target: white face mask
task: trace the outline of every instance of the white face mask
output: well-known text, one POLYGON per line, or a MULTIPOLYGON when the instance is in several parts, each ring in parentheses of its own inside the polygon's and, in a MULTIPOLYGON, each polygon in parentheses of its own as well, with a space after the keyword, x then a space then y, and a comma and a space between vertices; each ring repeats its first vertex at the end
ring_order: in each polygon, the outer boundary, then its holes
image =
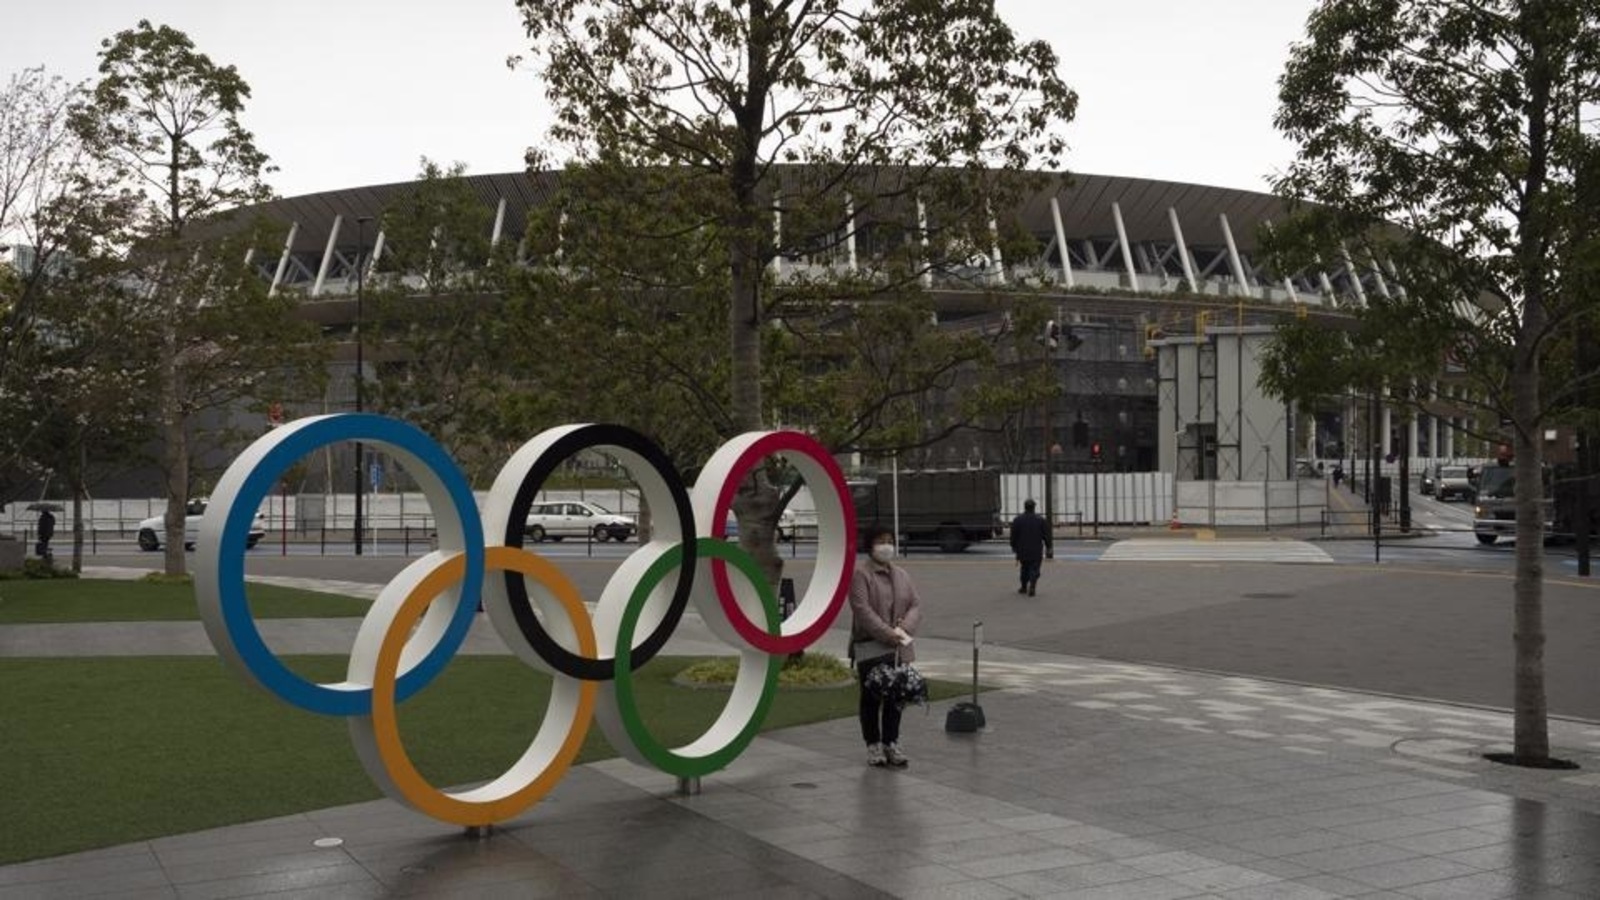
POLYGON ((888 564, 895 558, 895 546, 890 543, 874 544, 871 550, 871 555, 873 559, 881 563, 888 564))

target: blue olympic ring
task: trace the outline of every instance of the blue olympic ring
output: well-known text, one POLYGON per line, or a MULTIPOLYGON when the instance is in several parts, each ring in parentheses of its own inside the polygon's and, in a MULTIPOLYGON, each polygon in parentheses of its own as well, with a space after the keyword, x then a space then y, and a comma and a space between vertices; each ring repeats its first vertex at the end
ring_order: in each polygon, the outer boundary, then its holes
POLYGON ((243 548, 257 509, 285 470, 296 461, 325 446, 344 441, 362 441, 381 445, 406 462, 420 484, 448 494, 451 510, 436 510, 441 550, 435 553, 465 553, 465 576, 458 590, 452 591, 454 607, 437 643, 399 677, 395 694, 402 701, 426 686, 450 662, 472 625, 485 573, 485 537, 473 493, 463 473, 438 443, 413 425, 379 415, 354 413, 311 417, 281 427, 279 440, 259 440, 228 469, 211 497, 213 506, 228 512, 220 533, 203 529, 197 547, 201 557, 196 579, 215 578, 216 609, 202 602, 201 614, 214 644, 241 669, 247 678, 290 704, 321 714, 347 716, 371 714, 371 688, 348 684, 323 685, 309 682, 286 667, 265 644, 251 614, 245 592, 243 548))

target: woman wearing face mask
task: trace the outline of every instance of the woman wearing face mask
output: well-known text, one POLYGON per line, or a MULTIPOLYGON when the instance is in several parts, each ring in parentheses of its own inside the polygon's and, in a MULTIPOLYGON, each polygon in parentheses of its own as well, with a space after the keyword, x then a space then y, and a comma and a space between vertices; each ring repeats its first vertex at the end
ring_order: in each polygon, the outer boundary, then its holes
POLYGON ((909 763, 898 742, 902 709, 897 704, 885 701, 865 687, 866 676, 875 667, 894 662, 896 648, 903 663, 914 660, 913 638, 921 617, 920 600, 909 573, 895 564, 895 536, 891 528, 875 527, 870 536, 870 560, 855 568, 849 595, 852 613, 851 657, 860 683, 859 715, 869 765, 903 768, 909 763))

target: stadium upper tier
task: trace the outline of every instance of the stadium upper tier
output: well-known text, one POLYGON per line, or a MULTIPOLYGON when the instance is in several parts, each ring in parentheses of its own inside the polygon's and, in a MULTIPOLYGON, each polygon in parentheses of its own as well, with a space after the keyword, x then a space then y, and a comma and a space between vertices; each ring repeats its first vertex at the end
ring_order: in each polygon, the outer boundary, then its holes
MULTIPOLYGON (((1345 253, 1316 270, 1282 273, 1271 271, 1258 252, 1261 230, 1290 216, 1284 199, 1259 192, 1127 177, 1077 174, 1041 176, 1041 185, 1010 210, 996 213, 1035 238, 1036 252, 1022 259, 1003 258, 997 243, 978 239, 964 256, 935 265, 922 277, 927 286, 945 291, 1023 284, 1050 286, 1061 292, 1127 291, 1153 295, 1177 292, 1271 304, 1295 303, 1330 308, 1365 305, 1367 295, 1387 292, 1383 271, 1372 261, 1345 253)), ((357 250, 371 268, 383 263, 386 238, 382 227, 384 212, 416 187, 416 181, 335 190, 279 199, 241 210, 244 216, 259 216, 288 229, 284 246, 255 252, 251 261, 276 290, 297 289, 312 297, 345 294, 354 289, 357 250)), ((529 212, 555 196, 560 172, 513 172, 460 178, 492 214, 492 242, 519 242, 529 212)), ((846 220, 837 237, 822 253, 779 256, 770 266, 779 279, 870 265, 873 224, 865 213, 846 220)))

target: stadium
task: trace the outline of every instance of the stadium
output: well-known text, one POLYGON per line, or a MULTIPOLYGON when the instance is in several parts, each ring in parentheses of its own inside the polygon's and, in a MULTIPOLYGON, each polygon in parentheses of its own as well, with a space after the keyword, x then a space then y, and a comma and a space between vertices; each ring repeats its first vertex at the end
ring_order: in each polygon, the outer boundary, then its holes
MULTIPOLYGON (((1103 444, 1107 469, 1118 471, 1176 470, 1182 478, 1259 478, 1258 466, 1238 457, 1228 464, 1226 423, 1194 420, 1225 415, 1215 404, 1192 407, 1193 439, 1162 450, 1163 440, 1183 424, 1175 413, 1161 427, 1162 396, 1204 395, 1219 388, 1183 378, 1184 368, 1205 370, 1215 362, 1173 360, 1164 375, 1157 350, 1184 335, 1201 345, 1220 331, 1262 333, 1287 316, 1339 317, 1389 289, 1380 265, 1348 254, 1319 271, 1272 272, 1259 253, 1261 233, 1290 215, 1282 198, 1251 191, 1117 176, 1048 174, 990 227, 1012 227, 1033 238, 1034 255, 1009 259, 980 239, 970 254, 922 273, 945 328, 1001 327, 1005 296, 1025 292, 1055 305, 1057 328, 1070 330, 1070 353, 1063 334, 1049 360, 1063 389, 1054 404, 1007 436, 962 434, 918 459, 920 465, 1001 465, 1014 470, 1039 466, 1048 447, 1055 471, 1089 471, 1089 443, 1103 444)), ((344 189, 286 198, 245 210, 287 228, 287 241, 277 254, 263 251, 253 262, 274 290, 302 294, 305 314, 335 332, 355 321, 358 254, 370 271, 385 259, 384 212, 416 186, 413 182, 344 189)), ((516 244, 524 239, 522 224, 559 189, 560 172, 463 176, 461 180, 492 215, 491 245, 516 244)), ((871 264, 880 225, 864 215, 848 219, 838 238, 821 253, 779 253, 770 265, 776 281, 828 272, 852 273, 871 264)), ((1286 478, 1296 457, 1345 455, 1351 446, 1348 410, 1330 409, 1315 416, 1316 432, 1292 436, 1293 415, 1270 427, 1285 430, 1273 448, 1286 478)), ((1424 418, 1410 444, 1420 456, 1456 456, 1448 415, 1424 418)), ((328 399, 335 408, 354 399, 336 395, 328 399)), ((352 366, 355 354, 347 345, 340 358, 352 366)))
MULTIPOLYGON (((1235 482, 1293 481, 1310 459, 1393 453, 1406 446, 1419 459, 1482 454, 1457 435, 1467 414, 1444 371, 1429 412, 1395 428, 1402 419, 1355 396, 1299 412, 1262 395, 1255 378, 1261 350, 1276 324, 1291 316, 1337 321, 1389 289, 1381 264, 1347 252, 1318 270, 1274 272, 1264 258, 1260 237, 1291 214, 1286 201, 1266 193, 1120 176, 1034 173, 1025 191, 989 219, 988 234, 972 235, 919 273, 942 328, 997 330, 1007 327, 1012 300, 1025 296, 1053 308, 1053 333, 1039 335, 1037 355, 1018 354, 1009 365, 1052 370, 1059 393, 1002 430, 965 430, 900 460, 909 468, 987 467, 1054 478, 1090 473, 1165 473, 1170 481, 1235 482), (1023 252, 1002 253, 1000 233, 1022 235, 1023 252)), ((327 395, 288 404, 290 414, 355 408, 356 329, 363 277, 370 292, 375 272, 405 286, 419 280, 397 270, 384 215, 419 189, 420 181, 348 188, 278 199, 240 210, 230 221, 264 220, 282 230, 283 244, 251 251, 250 265, 272 289, 299 297, 301 313, 338 342, 327 395)), ((919 199, 889 207, 851 209, 826 241, 786 247, 779 216, 769 270, 774 284, 865 272, 892 242, 929 244, 928 216, 919 199)), ((557 198, 563 173, 551 170, 454 177, 480 205, 488 243, 527 265, 549 264, 527 246, 528 217, 557 198)), ((144 471, 101 486, 99 497, 159 495, 154 473, 144 471)), ((1176 512, 1177 490, 1164 486, 1131 518, 1164 521, 1176 512)), ((231 424, 246 433, 269 424, 236 409, 231 424)), ((1069 482, 1053 491, 1064 498, 1075 490, 1069 482)), ((345 462, 333 461, 328 471, 348 471, 345 462)), ((1049 495, 1035 484, 1018 492, 1049 495)), ((374 347, 364 361, 371 378, 374 347)))

